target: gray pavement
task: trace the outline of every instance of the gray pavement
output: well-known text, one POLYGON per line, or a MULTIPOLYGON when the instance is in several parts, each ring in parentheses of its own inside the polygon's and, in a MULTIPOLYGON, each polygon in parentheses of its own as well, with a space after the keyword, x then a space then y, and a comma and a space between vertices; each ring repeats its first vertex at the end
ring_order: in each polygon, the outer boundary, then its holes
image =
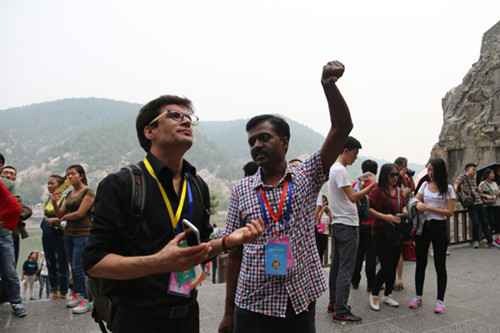
MULTIPOLYGON (((414 295, 413 277, 415 266, 415 262, 405 262, 404 271, 405 289, 392 294, 402 305, 397 309, 382 304, 379 312, 372 311, 369 306, 369 295, 366 291, 366 279, 362 279, 359 289, 351 291, 349 302, 353 312, 364 319, 360 324, 341 324, 334 322, 326 310, 328 301, 327 292, 318 299, 316 311, 316 327, 318 333, 329 332, 480 332, 500 332, 500 274, 498 274, 500 261, 500 251, 493 249, 487 249, 483 241, 480 249, 473 249, 468 245, 464 245, 451 247, 447 263, 448 275, 448 285, 445 299, 446 303, 446 313, 437 315, 433 313, 437 289, 435 272, 432 257, 429 258, 424 289, 424 304, 418 309, 409 309, 408 304, 414 295)), ((0 332, 19 333, 37 332, 99 332, 99 329, 89 314, 75 315, 65 307, 64 301, 32 301, 25 304, 29 312, 25 318, 14 318, 9 306, 0 306, 0 332)), ((224 309, 225 284, 214 285, 206 281, 199 289, 201 333, 216 332, 224 309)), ((325 276, 328 277, 329 270, 325 268, 325 276)))

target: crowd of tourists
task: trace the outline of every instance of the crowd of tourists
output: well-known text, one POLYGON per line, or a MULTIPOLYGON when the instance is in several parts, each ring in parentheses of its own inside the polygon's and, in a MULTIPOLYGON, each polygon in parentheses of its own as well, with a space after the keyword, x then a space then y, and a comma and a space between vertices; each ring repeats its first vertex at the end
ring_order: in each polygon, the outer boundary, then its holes
MULTIPOLYGON (((96 194, 88 187, 84 168, 79 165, 69 165, 64 176, 50 175, 47 184, 49 196, 45 202, 42 239, 45 261, 37 261, 36 254, 30 254, 22 278, 31 282, 34 270, 47 277, 52 299, 68 299, 67 305, 77 314, 104 306, 96 301, 95 289, 86 286, 86 281, 97 283, 106 279, 113 285, 108 312, 94 311, 102 329, 106 326, 116 332, 199 332, 200 326, 196 286, 199 282, 199 266, 209 262, 220 253, 227 252, 225 306, 218 332, 315 332, 316 301, 324 292, 329 291, 328 310, 334 321, 358 323, 362 320, 348 304, 350 288, 359 288, 364 259, 369 305, 375 311, 381 310, 380 302, 394 308, 400 305, 393 292, 402 289, 402 248, 405 242, 414 242, 416 255, 415 297, 407 303, 414 310, 423 304, 423 288, 430 244, 433 252, 438 284, 434 313, 445 312, 446 266, 448 239, 446 219, 453 216, 457 195, 465 196, 464 185, 472 192, 473 199, 468 209, 473 223, 474 249, 479 247, 479 226, 486 238, 488 247, 498 247, 499 217, 498 185, 493 170, 483 172, 483 180, 478 187, 475 181, 476 165, 468 164, 454 186, 449 185, 446 163, 438 157, 428 160, 426 177, 416 184, 406 158, 402 157, 381 166, 379 173, 376 161, 363 161, 361 177, 353 184, 346 167, 353 164, 362 146, 358 140, 349 135, 353 127, 349 109, 336 83, 344 75, 344 65, 338 61, 330 61, 322 68, 321 83, 328 105, 330 128, 322 146, 305 160, 285 160, 291 139, 290 126, 282 117, 269 114, 256 115, 246 123, 247 141, 255 166, 245 165, 245 176, 232 188, 225 233, 215 230, 210 222, 210 199, 208 186, 184 156, 194 143, 193 128, 199 122, 189 99, 166 94, 148 103, 139 111, 136 121, 137 137, 147 156, 142 162, 101 179, 96 194), (334 248, 328 282, 321 266, 331 228, 334 248), (328 182, 328 196, 321 194, 322 186, 328 182), (72 273, 72 286, 69 277, 70 268, 72 273)), ((18 317, 26 315, 20 295, 12 231, 16 228, 22 212, 19 194, 10 180, 0 183, 0 214, 2 221, 0 240, 2 284, 7 290, 5 295, 18 317)))

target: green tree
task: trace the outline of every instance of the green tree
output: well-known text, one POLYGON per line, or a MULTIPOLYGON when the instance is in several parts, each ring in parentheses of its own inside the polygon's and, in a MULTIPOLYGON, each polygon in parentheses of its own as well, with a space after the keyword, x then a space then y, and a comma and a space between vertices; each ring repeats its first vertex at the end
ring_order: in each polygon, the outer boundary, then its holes
POLYGON ((218 214, 216 209, 219 204, 219 202, 216 197, 217 196, 213 195, 211 196, 210 197, 210 215, 218 214))

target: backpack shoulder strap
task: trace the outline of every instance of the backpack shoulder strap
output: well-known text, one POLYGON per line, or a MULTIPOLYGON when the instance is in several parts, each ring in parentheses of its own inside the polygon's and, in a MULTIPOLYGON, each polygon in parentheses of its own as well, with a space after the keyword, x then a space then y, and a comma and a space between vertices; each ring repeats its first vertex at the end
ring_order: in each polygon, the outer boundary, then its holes
POLYGON ((129 172, 129 175, 131 179, 131 187, 130 210, 130 216, 127 222, 126 229, 128 235, 132 237, 132 238, 136 236, 139 231, 140 227, 140 221, 142 214, 144 210, 146 199, 146 185, 145 176, 142 170, 138 164, 132 164, 122 168, 129 172))
POLYGON ((211 199, 204 196, 202 191, 201 190, 200 181, 199 177, 191 174, 189 174, 190 178, 190 179, 194 180, 192 182, 195 186, 199 194, 202 199, 203 205, 203 209, 205 213, 206 214, 210 215, 210 212, 205 203, 207 203, 206 202, 208 198, 208 203, 209 201, 211 199))

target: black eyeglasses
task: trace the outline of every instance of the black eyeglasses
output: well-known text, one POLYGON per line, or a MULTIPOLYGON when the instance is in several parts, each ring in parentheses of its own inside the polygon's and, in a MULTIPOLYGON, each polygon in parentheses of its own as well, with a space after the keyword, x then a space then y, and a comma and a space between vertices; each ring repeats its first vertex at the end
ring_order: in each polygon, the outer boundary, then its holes
POLYGON ((393 178, 399 177, 399 173, 389 173, 389 176, 393 178))
POLYGON ((190 120, 192 126, 194 126, 198 125, 199 121, 199 119, 196 115, 192 114, 186 114, 180 111, 176 110, 167 110, 163 112, 149 123, 148 126, 150 126, 157 121, 162 117, 165 115, 167 115, 172 119, 178 122, 182 122, 186 118, 190 120))

